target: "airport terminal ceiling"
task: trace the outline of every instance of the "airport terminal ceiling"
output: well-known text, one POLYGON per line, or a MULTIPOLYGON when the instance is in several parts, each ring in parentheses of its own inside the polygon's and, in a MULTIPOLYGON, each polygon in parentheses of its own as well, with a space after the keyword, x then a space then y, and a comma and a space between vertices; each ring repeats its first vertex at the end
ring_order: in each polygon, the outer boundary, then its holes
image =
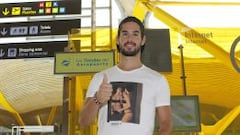
MULTIPOLYGON (((235 70, 230 60, 230 51, 233 43, 240 35, 240 2, 237 0, 203 0, 199 1, 193 0, 162 0, 160 1, 147 1, 142 3, 150 8, 144 18, 146 28, 159 29, 170 29, 171 49, 173 71, 170 73, 164 73, 168 79, 171 89, 172 95, 183 95, 183 89, 181 77, 181 69, 179 43, 183 45, 183 49, 186 78, 187 95, 198 95, 202 106, 201 110, 205 124, 214 123, 226 114, 230 110, 240 105, 240 73, 235 70), (193 36, 199 37, 203 40, 190 40, 193 36), (151 9, 151 6, 158 7, 160 10, 151 9), (198 32, 196 33, 189 32, 190 29, 198 32)), ((0 60, 0 100, 0 114, 4 114, 4 118, 0 116, 0 125, 9 126, 12 124, 19 124, 13 119, 18 119, 18 112, 25 123, 38 124, 45 124, 53 108, 62 106, 63 102, 63 75, 53 75, 54 63, 54 58, 34 58, 32 59, 16 59, 0 60)), ((141 17, 140 12, 135 11, 135 0, 112 0, 113 4, 113 12, 116 12, 113 17, 113 26, 114 24, 113 38, 116 34, 115 29, 119 20, 124 16, 134 14, 141 17)), ((99 28, 96 41, 99 46, 110 45, 106 37, 104 37, 105 31, 99 28)), ((89 74, 80 75, 82 88, 86 90, 91 76, 89 74)), ((236 61, 239 63, 240 59, 240 43, 238 42, 234 52, 236 61)), ((101 16, 96 16, 96 22, 102 22, 101 16)), ((61 121, 61 117, 57 113, 54 119, 61 121)), ((107 0, 98 0, 97 4, 103 3, 107 0)), ((88 40, 83 40, 86 46, 89 45, 88 40)), ((89 0, 82 0, 85 2, 89 5, 89 0)), ((7 42, 7 38, 1 41, 7 42)), ((82 22, 84 26, 84 17, 82 22)), ((90 21, 86 19, 86 22, 90 21)))

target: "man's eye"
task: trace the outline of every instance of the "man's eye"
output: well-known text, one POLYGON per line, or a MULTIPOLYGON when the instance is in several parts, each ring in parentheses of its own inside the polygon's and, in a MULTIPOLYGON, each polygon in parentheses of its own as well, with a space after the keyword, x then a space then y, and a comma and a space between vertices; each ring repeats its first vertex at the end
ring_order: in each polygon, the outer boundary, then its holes
POLYGON ((128 34, 126 33, 122 33, 122 36, 128 36, 128 34))
POLYGON ((132 34, 135 36, 139 36, 139 34, 137 33, 132 34))

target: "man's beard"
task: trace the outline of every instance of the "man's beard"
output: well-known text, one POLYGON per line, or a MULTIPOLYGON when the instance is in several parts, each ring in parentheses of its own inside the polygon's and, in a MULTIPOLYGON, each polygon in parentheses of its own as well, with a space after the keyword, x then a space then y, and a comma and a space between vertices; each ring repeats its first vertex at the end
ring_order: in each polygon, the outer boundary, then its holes
MULTIPOLYGON (((119 52, 123 55, 126 56, 135 56, 141 51, 141 47, 140 46, 134 49, 135 50, 130 50, 130 51, 126 49, 125 50, 122 46, 118 45, 119 52)), ((126 44, 127 44, 127 43, 126 42, 126 44)))

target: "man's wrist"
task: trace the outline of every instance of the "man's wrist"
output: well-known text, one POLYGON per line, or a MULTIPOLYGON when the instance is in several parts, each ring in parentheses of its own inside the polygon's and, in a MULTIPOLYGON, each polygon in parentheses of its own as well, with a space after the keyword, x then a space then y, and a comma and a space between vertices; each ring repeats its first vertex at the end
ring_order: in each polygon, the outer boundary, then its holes
POLYGON ((96 92, 93 98, 94 102, 99 106, 101 106, 102 103, 101 103, 97 97, 97 92, 96 92))

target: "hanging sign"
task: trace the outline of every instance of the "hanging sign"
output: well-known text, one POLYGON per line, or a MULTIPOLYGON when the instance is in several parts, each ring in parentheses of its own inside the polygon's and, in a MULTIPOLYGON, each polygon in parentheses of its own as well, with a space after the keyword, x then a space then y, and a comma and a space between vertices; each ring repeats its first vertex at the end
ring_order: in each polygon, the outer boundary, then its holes
POLYGON ((93 73, 98 72, 111 67, 114 65, 114 52, 112 51, 98 51, 94 52, 74 52, 60 53, 56 53, 55 56, 55 60, 54 73, 57 74, 69 74, 88 73, 93 73))

